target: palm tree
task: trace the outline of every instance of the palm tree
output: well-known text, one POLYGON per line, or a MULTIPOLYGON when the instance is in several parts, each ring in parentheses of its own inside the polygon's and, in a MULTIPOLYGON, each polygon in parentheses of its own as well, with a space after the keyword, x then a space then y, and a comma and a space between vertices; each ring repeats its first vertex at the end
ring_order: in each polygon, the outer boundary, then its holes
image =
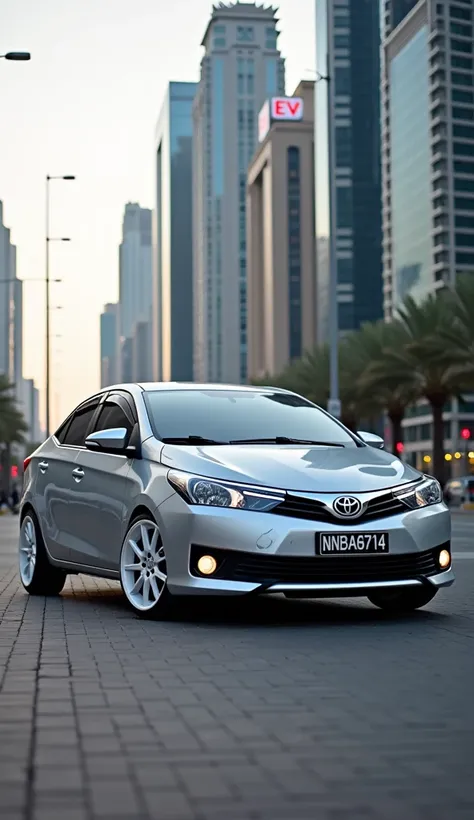
POLYGON ((8 495, 10 484, 11 446, 13 443, 22 444, 25 440, 25 435, 28 429, 22 414, 18 409, 16 405, 13 393, 13 387, 5 376, 0 375, 0 447, 1 451, 0 456, 3 489, 8 495))
POLYGON ((439 355, 451 363, 453 373, 459 377, 460 384, 467 390, 472 390, 474 386, 474 276, 471 272, 458 276, 455 289, 444 292, 444 297, 451 313, 452 321, 444 328, 439 340, 439 355))
POLYGON ((445 475, 443 410, 449 398, 460 393, 460 377, 455 368, 458 359, 454 351, 445 349, 444 355, 440 356, 440 338, 445 338, 454 320, 448 299, 442 294, 428 296, 420 305, 409 297, 398 311, 398 320, 402 328, 401 335, 402 344, 387 349, 383 360, 376 362, 369 370, 368 377, 373 385, 377 384, 383 389, 407 391, 415 399, 425 398, 430 405, 433 421, 433 472, 442 483, 445 475))

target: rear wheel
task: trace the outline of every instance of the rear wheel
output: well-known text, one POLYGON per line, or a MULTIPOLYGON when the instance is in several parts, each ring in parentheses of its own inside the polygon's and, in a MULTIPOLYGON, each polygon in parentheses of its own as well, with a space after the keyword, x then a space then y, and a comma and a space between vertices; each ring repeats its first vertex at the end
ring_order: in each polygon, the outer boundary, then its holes
POLYGON ((151 516, 141 515, 132 522, 123 542, 120 564, 120 579, 125 596, 132 607, 141 617, 162 618, 169 614, 171 607, 171 597, 167 585, 167 568, 166 557, 160 532, 158 526, 151 516))
POLYGON ((44 542, 36 516, 32 511, 28 511, 21 521, 19 543, 19 566, 20 576, 23 586, 29 594, 50 596, 59 594, 63 588, 67 577, 66 572, 51 565, 48 558, 44 542))
POLYGON ((392 612, 407 612, 415 610, 426 605, 433 599, 437 592, 437 589, 426 586, 408 589, 377 590, 367 596, 369 601, 376 606, 384 610, 392 612))

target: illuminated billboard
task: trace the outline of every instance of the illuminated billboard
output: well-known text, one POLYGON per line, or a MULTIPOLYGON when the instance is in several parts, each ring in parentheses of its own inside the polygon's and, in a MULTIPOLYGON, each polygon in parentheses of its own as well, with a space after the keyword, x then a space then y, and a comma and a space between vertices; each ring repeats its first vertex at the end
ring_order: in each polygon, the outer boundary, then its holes
POLYGON ((258 138, 260 143, 264 140, 273 122, 286 121, 294 122, 302 120, 304 108, 303 99, 298 97, 275 97, 266 101, 260 112, 258 119, 258 138))

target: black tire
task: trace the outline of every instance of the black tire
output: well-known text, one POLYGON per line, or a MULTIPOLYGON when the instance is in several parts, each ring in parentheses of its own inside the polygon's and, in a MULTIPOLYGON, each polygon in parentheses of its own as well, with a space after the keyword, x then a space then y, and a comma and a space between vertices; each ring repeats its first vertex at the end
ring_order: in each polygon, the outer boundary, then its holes
MULTIPOLYGON (((162 541, 158 526, 151 514, 138 514, 131 521, 122 545, 120 560, 120 581, 124 595, 130 608, 141 618, 158 620, 164 620, 171 615, 176 598, 169 591, 167 584, 167 573, 166 558, 162 541), (130 537, 140 549, 146 551, 141 537, 139 533, 141 523, 145 526, 149 537, 154 528, 157 533, 156 560, 154 568, 148 568, 138 557, 133 555, 129 545, 130 537), (150 584, 154 583, 155 589, 159 588, 159 598, 148 608, 142 608, 147 604, 139 599, 143 597, 143 589, 145 580, 150 583, 149 590, 154 598, 155 596, 150 584), (132 592, 131 583, 138 583, 141 576, 143 577, 143 583, 134 596, 132 592), (154 573, 158 572, 166 575, 166 580, 162 580, 154 573), (128 568, 132 565, 138 568, 132 571, 128 568)), ((152 555, 153 550, 149 550, 147 554, 152 555)), ((152 540, 148 543, 151 547, 152 540)))
POLYGON ((434 598, 438 590, 430 586, 425 586, 407 589, 379 590, 375 591, 367 596, 370 602, 381 609, 389 612, 400 613, 413 611, 426 605, 434 598))
POLYGON ((66 572, 51 565, 49 560, 36 514, 32 510, 28 510, 22 517, 20 527, 19 548, 20 578, 25 589, 30 595, 55 596, 62 592, 67 576, 66 572), (28 560, 28 549, 32 550, 28 560), (34 552, 35 558, 33 562, 31 556, 34 552))

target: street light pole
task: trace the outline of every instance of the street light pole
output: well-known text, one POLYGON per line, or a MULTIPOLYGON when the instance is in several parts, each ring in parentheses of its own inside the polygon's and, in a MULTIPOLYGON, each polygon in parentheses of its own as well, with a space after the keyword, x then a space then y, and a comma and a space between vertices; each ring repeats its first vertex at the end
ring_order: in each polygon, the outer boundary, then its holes
POLYGON ((328 47, 326 76, 318 72, 316 81, 323 81, 327 82, 328 152, 329 237, 329 358, 330 380, 330 394, 327 408, 329 413, 337 418, 341 417, 341 403, 339 393, 339 328, 337 279, 336 204, 335 177, 334 163, 335 155, 335 139, 334 108, 332 104, 333 91, 331 83, 329 47, 328 47))
POLYGON ((50 237, 50 180, 73 180, 76 178, 70 175, 64 176, 54 176, 46 175, 46 258, 45 281, 46 310, 45 323, 45 380, 46 402, 46 440, 50 435, 50 271, 49 246, 51 241, 71 241, 67 238, 62 238, 54 239, 50 237))

